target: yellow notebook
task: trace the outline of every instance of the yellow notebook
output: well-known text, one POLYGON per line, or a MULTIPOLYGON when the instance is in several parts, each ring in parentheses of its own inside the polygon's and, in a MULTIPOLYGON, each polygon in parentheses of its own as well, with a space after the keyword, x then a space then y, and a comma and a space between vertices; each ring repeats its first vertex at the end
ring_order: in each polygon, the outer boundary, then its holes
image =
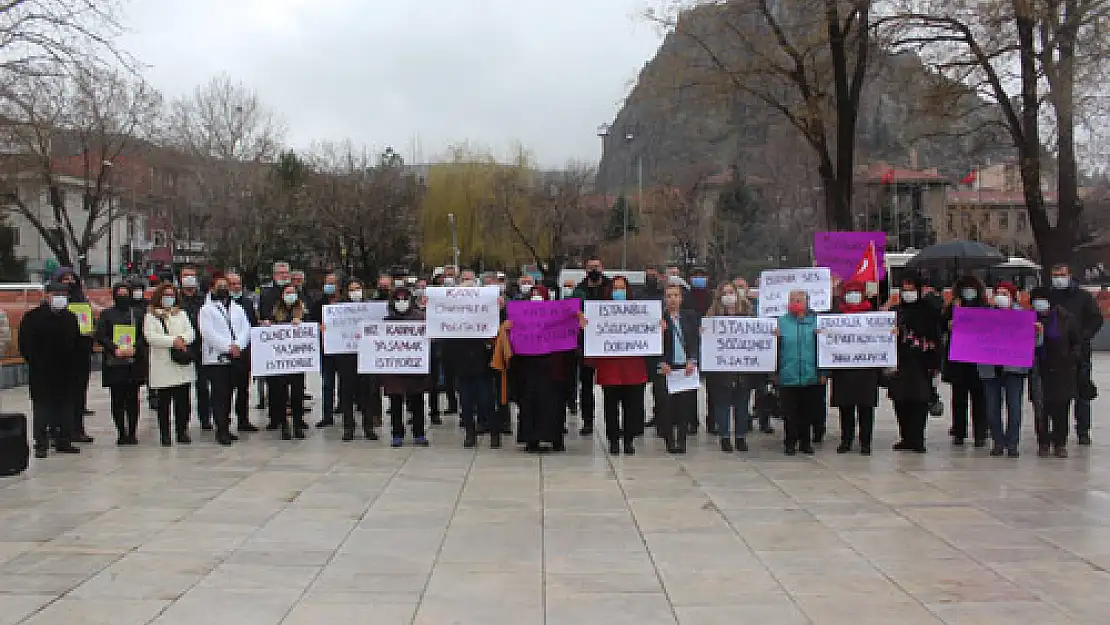
POLYGON ((80 332, 83 335, 91 335, 94 330, 94 324, 92 306, 88 303, 69 303, 68 310, 77 316, 80 332))
POLYGON ((137 340, 137 328, 133 325, 115 325, 113 328, 113 343, 120 348, 136 348, 137 340))

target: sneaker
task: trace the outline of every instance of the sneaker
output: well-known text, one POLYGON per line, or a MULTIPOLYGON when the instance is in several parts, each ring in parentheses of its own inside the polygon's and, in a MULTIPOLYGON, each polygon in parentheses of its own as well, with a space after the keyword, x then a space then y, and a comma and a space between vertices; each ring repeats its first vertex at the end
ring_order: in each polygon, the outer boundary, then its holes
POLYGON ((403 446, 403 437, 392 437, 391 442, 391 447, 398 448, 403 446))
POLYGON ((429 447, 430 444, 426 436, 420 436, 415 438, 414 444, 419 447, 429 447))

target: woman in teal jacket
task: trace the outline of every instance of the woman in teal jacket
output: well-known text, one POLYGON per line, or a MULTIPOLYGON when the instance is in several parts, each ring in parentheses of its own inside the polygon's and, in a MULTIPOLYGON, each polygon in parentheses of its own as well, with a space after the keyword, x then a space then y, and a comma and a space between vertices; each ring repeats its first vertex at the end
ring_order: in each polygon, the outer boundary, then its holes
POLYGON ((792 291, 789 295, 787 314, 778 319, 778 384, 785 425, 785 455, 794 455, 798 449, 805 454, 813 454, 814 429, 823 415, 826 377, 817 367, 817 316, 808 308, 808 294, 803 291, 792 291))

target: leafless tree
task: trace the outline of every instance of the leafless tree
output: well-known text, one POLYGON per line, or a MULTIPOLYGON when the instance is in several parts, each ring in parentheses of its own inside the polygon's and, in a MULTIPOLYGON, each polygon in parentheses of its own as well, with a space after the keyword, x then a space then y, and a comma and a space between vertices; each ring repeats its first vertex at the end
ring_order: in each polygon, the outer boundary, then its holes
POLYGON ((0 0, 0 85, 31 76, 58 76, 81 66, 99 65, 104 59, 122 67, 134 67, 133 59, 116 45, 116 39, 123 29, 120 20, 120 3, 116 0, 0 0))

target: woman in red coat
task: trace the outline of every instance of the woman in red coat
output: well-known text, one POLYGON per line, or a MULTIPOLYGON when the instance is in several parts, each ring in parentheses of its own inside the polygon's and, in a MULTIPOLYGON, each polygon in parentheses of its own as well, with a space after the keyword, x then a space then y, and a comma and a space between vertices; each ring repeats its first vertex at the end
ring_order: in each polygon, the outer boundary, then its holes
MULTIPOLYGON (((622 438, 624 454, 631 455, 635 453, 634 438, 643 434, 645 419, 645 403, 644 396, 647 379, 647 368, 643 357, 607 357, 587 359, 586 364, 596 370, 596 382, 603 390, 606 431, 610 454, 620 454, 622 438)), ((629 294, 628 280, 621 275, 613 278, 603 299, 619 301, 627 299, 629 294)))

